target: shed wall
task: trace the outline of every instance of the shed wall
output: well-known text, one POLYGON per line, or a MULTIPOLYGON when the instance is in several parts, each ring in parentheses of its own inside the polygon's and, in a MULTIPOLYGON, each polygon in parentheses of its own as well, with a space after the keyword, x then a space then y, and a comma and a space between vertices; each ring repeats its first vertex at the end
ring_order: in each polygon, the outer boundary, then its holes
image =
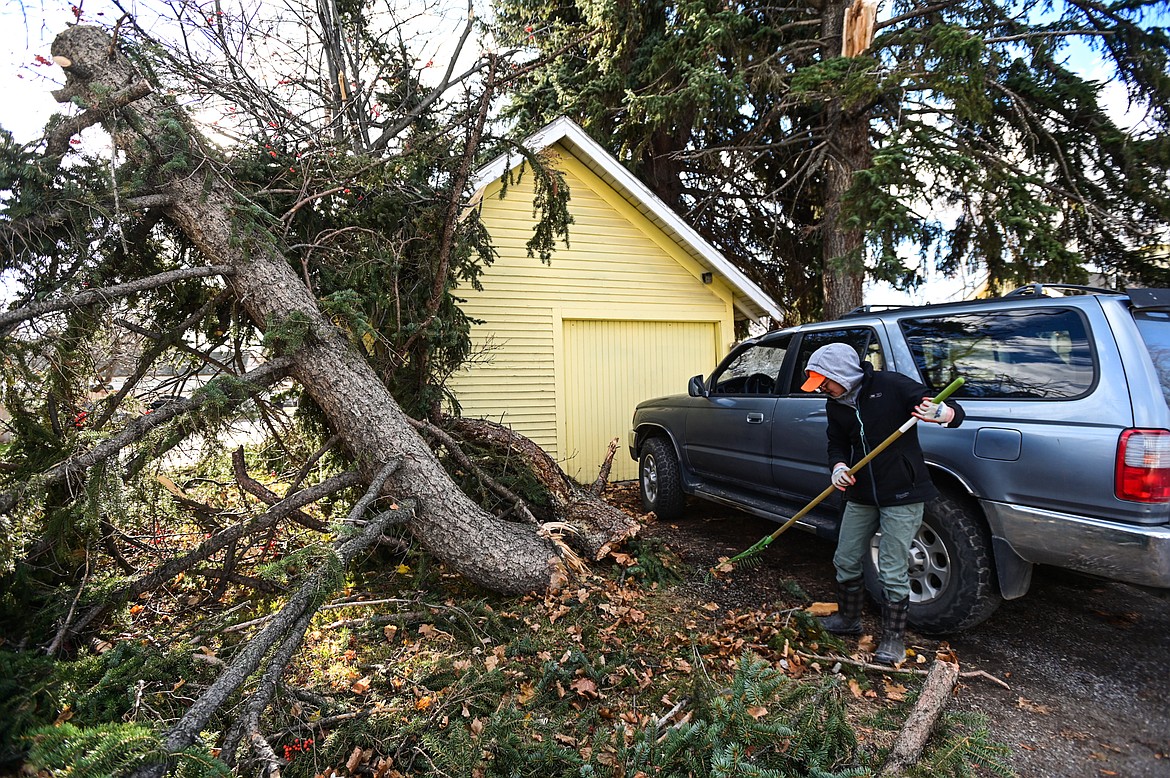
MULTIPOLYGON (((528 256, 525 247, 533 228, 533 192, 530 172, 500 200, 498 183, 487 188, 482 201, 482 216, 500 256, 482 277, 482 292, 463 286, 457 292, 468 315, 484 322, 471 330, 477 357, 450 381, 465 416, 487 418, 510 425, 556 457, 571 475, 580 471, 582 480, 592 480, 600 462, 577 462, 584 450, 593 459, 594 446, 581 446, 580 441, 605 438, 601 450, 613 435, 612 429, 567 429, 566 405, 565 322, 593 321, 624 322, 632 328, 640 322, 703 322, 704 342, 695 346, 672 336, 668 362, 688 375, 711 370, 711 354, 723 355, 734 336, 731 290, 719 279, 703 285, 700 266, 617 193, 571 155, 560 152, 557 164, 564 172, 571 193, 570 210, 574 217, 568 246, 560 245, 548 265, 528 256)), ((634 403, 651 396, 685 391, 685 382, 666 375, 634 383, 606 379, 612 372, 647 373, 640 357, 615 362, 612 353, 574 356, 574 389, 585 374, 594 392, 646 391, 645 396, 616 398, 606 402, 628 404, 630 414, 634 403)), ((623 477, 630 477, 629 458, 624 449, 615 458, 623 477)))

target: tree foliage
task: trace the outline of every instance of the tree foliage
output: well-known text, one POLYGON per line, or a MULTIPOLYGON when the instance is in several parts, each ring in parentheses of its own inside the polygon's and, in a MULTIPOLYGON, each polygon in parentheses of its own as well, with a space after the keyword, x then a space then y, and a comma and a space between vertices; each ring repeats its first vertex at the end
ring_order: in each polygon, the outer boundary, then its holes
MULTIPOLYGON (((549 4, 524 0, 500 0, 500 24, 511 40, 543 52, 565 52, 526 79, 507 112, 522 127, 533 128, 564 112, 577 120, 786 307, 797 321, 820 313, 818 289, 824 273, 862 274, 860 245, 848 256, 839 253, 835 236, 857 229, 864 236, 866 276, 913 288, 932 264, 946 274, 964 269, 985 272, 991 288, 1033 280, 1083 282, 1090 266, 1133 283, 1166 284, 1167 269, 1151 259, 1150 248, 1164 241, 1170 209, 1166 194, 1170 38, 1164 25, 1167 4, 1159 0, 1107 4, 1010 2, 882 3, 874 41, 861 56, 840 57, 843 2, 785 5, 697 0, 549 4), (838 170, 845 172, 847 189, 830 185, 838 170), (1119 118, 1118 98, 1130 111, 1119 118)), ((830 314, 861 300, 824 301, 830 314)))
MULTIPOLYGON (((303 315, 254 322, 230 290, 230 269, 188 272, 204 260, 202 248, 169 216, 175 180, 202 180, 204 192, 227 180, 235 193, 223 226, 240 256, 279 253, 408 415, 437 419, 444 403, 458 411, 443 382, 471 355, 470 322, 458 307, 457 285, 475 286, 494 253, 475 211, 464 208, 471 174, 479 163, 488 107, 501 88, 504 55, 481 54, 458 61, 465 43, 482 30, 466 10, 457 28, 459 43, 439 65, 418 55, 423 26, 391 9, 371 4, 324 2, 255 12, 203 4, 146 6, 138 19, 124 15, 114 27, 116 44, 145 80, 120 91, 112 87, 50 121, 43 139, 24 146, 0 130, 0 240, 0 274, 11 298, 0 329, 6 433, 13 439, 2 452, 0 573, 53 586, 83 578, 85 553, 114 513, 97 503, 84 472, 48 485, 45 470, 125 432, 126 422, 219 376, 235 380, 262 360, 296 352, 317 337, 303 315), (168 107, 143 121, 132 108, 151 89, 171 96, 168 107), (76 133, 99 122, 109 131, 79 138, 76 133), (32 317, 18 315, 56 301, 64 301, 32 317), (151 160, 149 164, 117 165, 122 157, 151 160), (140 284, 133 293, 112 293, 127 284, 140 284)), ((145 428, 116 469, 127 479, 187 439, 211 442, 242 419, 269 430, 285 464, 295 470, 314 441, 284 432, 274 402, 299 393, 277 375, 243 395, 212 386, 170 423, 145 428)), ((549 241, 563 233, 565 190, 549 189, 534 245, 547 254, 549 241)), ((301 398, 301 417, 323 440, 330 435, 312 398, 301 398)))

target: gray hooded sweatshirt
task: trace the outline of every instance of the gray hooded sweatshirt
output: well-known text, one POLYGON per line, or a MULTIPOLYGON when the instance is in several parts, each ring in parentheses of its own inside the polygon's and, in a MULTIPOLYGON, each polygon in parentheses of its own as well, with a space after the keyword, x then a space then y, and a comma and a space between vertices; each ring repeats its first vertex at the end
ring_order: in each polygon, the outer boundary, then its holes
POLYGON ((855 406, 857 396, 864 374, 857 352, 854 348, 844 343, 832 343, 819 348, 811 355, 806 367, 806 371, 814 371, 840 384, 847 391, 841 397, 832 399, 850 406, 855 406))

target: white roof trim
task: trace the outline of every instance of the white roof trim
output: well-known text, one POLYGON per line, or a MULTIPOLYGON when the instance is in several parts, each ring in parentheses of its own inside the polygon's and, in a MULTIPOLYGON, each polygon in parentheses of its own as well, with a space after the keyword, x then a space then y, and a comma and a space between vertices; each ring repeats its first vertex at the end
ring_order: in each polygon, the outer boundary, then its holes
MULTIPOLYGON (((658 219, 686 242, 692 253, 710 268, 719 272, 745 300, 735 300, 735 307, 757 321, 761 312, 769 315, 778 322, 782 317, 782 310, 770 297, 670 208, 664 202, 580 127, 568 117, 560 117, 525 140, 525 147, 535 151, 543 150, 565 139, 588 157, 587 162, 592 162, 611 176, 658 219)), ((502 177, 510 163, 519 164, 519 156, 501 155, 480 170, 474 178, 476 193, 473 200, 479 197, 487 186, 502 177)))

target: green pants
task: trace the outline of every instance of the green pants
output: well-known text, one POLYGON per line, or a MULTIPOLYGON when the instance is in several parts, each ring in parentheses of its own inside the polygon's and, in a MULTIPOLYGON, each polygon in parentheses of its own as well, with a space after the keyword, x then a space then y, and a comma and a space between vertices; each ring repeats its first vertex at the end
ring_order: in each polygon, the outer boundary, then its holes
POLYGON ((922 523, 924 503, 880 507, 847 501, 842 518, 834 561, 838 582, 856 580, 863 575, 862 559, 869 551, 873 535, 880 530, 881 534, 878 550, 878 576, 888 602, 899 602, 910 594, 908 571, 911 544, 922 523))

